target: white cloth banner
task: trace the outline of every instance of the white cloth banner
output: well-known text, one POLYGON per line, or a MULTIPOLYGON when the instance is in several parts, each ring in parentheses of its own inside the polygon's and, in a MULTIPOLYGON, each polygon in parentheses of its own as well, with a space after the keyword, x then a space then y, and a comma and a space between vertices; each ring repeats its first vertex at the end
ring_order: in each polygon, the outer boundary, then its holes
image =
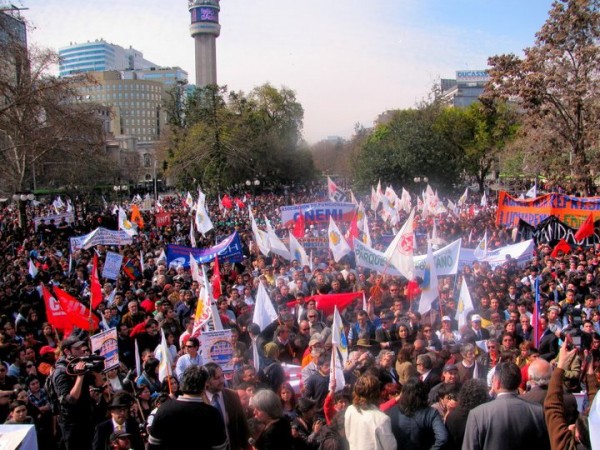
MULTIPOLYGON (((390 275, 401 275, 391 264, 388 265, 384 254, 368 246, 358 239, 354 239, 354 248, 357 265, 382 272, 387 267, 386 273, 390 275)), ((461 254, 461 240, 459 239, 434 252, 433 255, 438 276, 453 275, 457 273, 461 254)), ((426 255, 423 255, 414 257, 415 271, 416 276, 423 276, 425 268, 426 255)))
POLYGON ((107 252, 105 262, 102 273, 102 277, 108 279, 117 280, 120 272, 123 258, 123 255, 113 252, 107 252))
POLYGON ((531 260, 533 256, 534 246, 533 240, 528 240, 496 249, 494 250, 488 250, 486 258, 478 259, 475 256, 475 250, 462 248, 460 255, 460 262, 459 267, 461 268, 465 265, 472 265, 476 260, 488 262, 492 269, 506 262, 506 256, 510 255, 510 256, 518 261, 518 265, 522 266, 531 260))
POLYGON ((103 245, 115 245, 119 246, 132 244, 133 240, 131 235, 124 231, 115 231, 100 227, 86 235, 70 238, 70 249, 71 253, 75 252, 81 249, 87 249, 96 245, 102 244, 103 245))

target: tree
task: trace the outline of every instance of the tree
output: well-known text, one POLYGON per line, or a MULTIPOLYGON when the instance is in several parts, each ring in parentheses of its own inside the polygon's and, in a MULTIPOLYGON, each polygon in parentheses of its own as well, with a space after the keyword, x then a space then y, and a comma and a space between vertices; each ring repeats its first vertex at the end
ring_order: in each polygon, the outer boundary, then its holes
POLYGON ((448 142, 455 146, 461 156, 461 166, 467 174, 473 177, 479 185, 480 192, 483 192, 485 183, 506 144, 512 140, 518 129, 519 117, 514 108, 507 103, 493 100, 484 103, 476 102, 466 108, 446 108, 441 111, 434 126, 435 131, 441 133, 448 142))
POLYGON ((600 113, 598 68, 600 64, 600 0, 558 0, 553 3, 548 19, 536 36, 535 45, 524 50, 525 57, 521 59, 513 54, 494 56, 489 59, 491 81, 488 85, 486 96, 516 100, 524 112, 523 135, 532 144, 529 150, 540 153, 540 160, 561 162, 550 167, 558 177, 572 176, 577 188, 587 193, 592 191, 596 171, 595 167, 600 160, 598 149, 600 130, 598 120, 600 113))
POLYGON ((27 48, 8 33, 0 42, 0 115, 0 181, 5 192, 17 192, 34 187, 37 167, 39 176, 43 175, 46 166, 53 164, 62 165, 64 170, 59 172, 72 180, 93 181, 93 177, 79 178, 83 171, 73 167, 79 164, 88 168, 102 153, 103 136, 101 112, 96 105, 77 103, 75 86, 83 81, 82 77, 63 79, 49 75, 49 69, 58 64, 58 57, 54 52, 27 48))
POLYGON ((248 95, 241 92, 228 93, 225 87, 211 86, 197 91, 186 103, 183 116, 185 120, 182 126, 172 126, 172 137, 170 144, 169 173, 177 179, 180 186, 190 187, 197 181, 219 188, 225 188, 250 178, 262 179, 263 184, 271 182, 275 184, 304 179, 312 174, 312 160, 308 152, 299 148, 304 108, 296 101, 294 92, 286 88, 276 89, 266 84, 256 88, 248 95))
POLYGON ((354 167, 355 179, 360 188, 365 188, 371 185, 377 180, 397 186, 411 186, 415 176, 426 176, 434 184, 440 188, 449 190, 458 179, 460 155, 458 149, 447 141, 434 127, 437 118, 440 112, 441 104, 435 99, 432 103, 423 103, 416 109, 401 110, 390 112, 387 116, 389 121, 378 124, 367 138, 358 155, 354 167))

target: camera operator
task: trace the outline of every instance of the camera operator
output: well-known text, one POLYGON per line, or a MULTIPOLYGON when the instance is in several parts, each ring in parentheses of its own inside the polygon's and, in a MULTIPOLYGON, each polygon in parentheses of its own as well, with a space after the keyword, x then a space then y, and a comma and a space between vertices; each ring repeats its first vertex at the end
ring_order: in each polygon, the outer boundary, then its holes
MULTIPOLYGON (((581 341, 582 332, 579 326, 575 326, 575 323, 580 322, 581 316, 570 314, 568 318, 569 325, 562 330, 560 337, 563 342, 568 342, 569 350, 574 349, 578 350, 570 361, 569 365, 565 368, 564 379, 564 386, 567 391, 571 393, 577 393, 581 391, 581 380, 582 359, 580 353, 582 352, 581 341), (576 318, 579 317, 579 322, 576 318)), ((558 360, 558 357, 552 362, 555 367, 558 360)))
POLYGON ((91 449, 94 427, 92 409, 94 403, 90 395, 90 389, 102 384, 102 377, 100 373, 90 370, 96 365, 84 360, 74 361, 75 358, 89 357, 89 346, 77 336, 70 336, 61 343, 62 354, 55 366, 55 371, 52 375, 52 382, 54 390, 58 398, 58 421, 65 450, 87 450, 91 449))

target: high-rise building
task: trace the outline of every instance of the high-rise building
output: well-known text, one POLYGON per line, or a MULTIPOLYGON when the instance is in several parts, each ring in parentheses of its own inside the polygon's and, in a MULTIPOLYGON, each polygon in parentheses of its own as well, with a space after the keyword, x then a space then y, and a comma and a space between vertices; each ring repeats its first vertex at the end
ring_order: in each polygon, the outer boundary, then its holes
POLYGON ((216 56, 216 38, 220 35, 219 13, 220 11, 219 0, 188 0, 188 6, 191 16, 190 34, 195 39, 195 56, 196 86, 200 88, 217 83, 216 56))
POLYGON ((26 47, 27 45, 26 27, 25 23, 18 14, 19 9, 15 7, 4 7, 0 6, 0 42, 5 44, 10 41, 18 43, 26 47))
POLYGON ((134 72, 103 71, 88 73, 94 80, 95 84, 86 84, 78 87, 79 100, 85 102, 93 102, 105 105, 111 109, 110 133, 116 136, 125 135, 132 136, 141 141, 158 141, 166 122, 166 113, 163 109, 163 103, 166 99, 166 88, 163 82, 136 78, 134 72))
POLYGON ((442 97, 445 103, 450 106, 459 107, 466 107, 477 101, 480 95, 483 93, 485 85, 490 79, 489 75, 486 70, 464 70, 456 72, 456 79, 441 79, 441 83, 442 97))
POLYGON ((157 65, 144 59, 142 52, 130 47, 126 49, 118 45, 108 43, 101 39, 93 41, 79 44, 73 42, 67 47, 59 49, 60 62, 59 67, 60 76, 62 77, 84 72, 122 70, 149 69, 157 65))

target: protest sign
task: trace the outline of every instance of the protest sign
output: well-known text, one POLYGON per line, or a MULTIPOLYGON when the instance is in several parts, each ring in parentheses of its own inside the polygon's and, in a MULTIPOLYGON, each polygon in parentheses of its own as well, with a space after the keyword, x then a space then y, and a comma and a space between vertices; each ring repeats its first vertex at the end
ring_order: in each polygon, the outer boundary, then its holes
POLYGON ((81 249, 87 249, 96 245, 115 245, 119 246, 132 244, 132 237, 122 230, 116 231, 100 227, 86 235, 70 238, 70 249, 71 253, 75 252, 81 249))
POLYGON ((119 359, 117 333, 116 328, 112 328, 90 337, 91 347, 92 353, 104 357, 104 372, 119 366, 119 359))
POLYGON ((243 260, 243 255, 241 241, 236 231, 216 245, 205 249, 201 249, 176 245, 167 245, 166 254, 168 265, 182 266, 185 268, 190 268, 190 254, 192 254, 195 260, 200 264, 205 264, 211 262, 218 254, 220 262, 239 262, 243 260))
POLYGON ((231 340, 231 330, 211 331, 202 333, 200 337, 200 341, 202 356, 204 363, 213 362, 219 365, 225 373, 233 371, 234 367, 233 363, 234 349, 231 340))
POLYGON ((123 258, 123 255, 113 252, 107 252, 105 261, 102 273, 102 277, 113 280, 117 280, 120 272, 123 258))
POLYGON ((354 215, 357 207, 353 203, 343 202, 321 202, 317 203, 312 203, 284 206, 280 208, 282 224, 286 227, 290 226, 302 212, 304 218, 305 224, 313 224, 317 223, 328 224, 331 216, 337 222, 350 222, 354 215))

